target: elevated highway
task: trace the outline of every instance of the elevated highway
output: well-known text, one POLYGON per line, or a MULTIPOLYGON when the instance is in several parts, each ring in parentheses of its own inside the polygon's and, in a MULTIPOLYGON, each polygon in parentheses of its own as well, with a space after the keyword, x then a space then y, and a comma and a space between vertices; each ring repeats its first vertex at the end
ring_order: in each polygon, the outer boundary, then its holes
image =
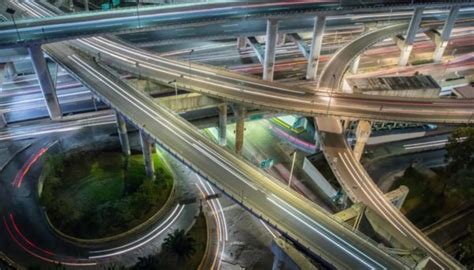
POLYGON ((154 103, 151 99, 127 85, 89 59, 82 57, 63 44, 45 45, 46 51, 65 68, 112 106, 125 115, 131 123, 144 130, 151 137, 180 160, 253 213, 273 226, 289 238, 295 241, 313 255, 318 256, 338 268, 383 269, 393 269, 406 268, 403 264, 381 251, 375 246, 329 217, 325 212, 313 203, 302 197, 244 160, 210 142, 193 126, 171 111, 154 103))
MULTIPOLYGON (((369 13, 389 8, 393 11, 410 10, 418 6, 433 8, 443 8, 454 4, 463 6, 473 4, 468 0, 440 0, 436 1, 408 0, 397 1, 393 0, 384 0, 364 1, 342 0, 310 1, 298 0, 300 1, 265 3, 258 1, 248 1, 240 3, 224 3, 175 5, 165 6, 120 9, 107 12, 92 12, 23 20, 17 21, 18 33, 13 23, 0 23, 0 48, 16 47, 39 43, 46 43, 96 35, 115 33, 115 34, 147 31, 159 29, 170 29, 174 27, 186 25, 204 26, 211 24, 220 24, 245 20, 260 20, 270 18, 286 18, 308 16, 315 16, 316 14, 335 15, 349 12, 354 13, 369 13)), ((42 17, 42 11, 33 10, 31 14, 35 17, 42 17)), ((12 6, 7 4, 3 6, 12 6)))
POLYGON ((243 205, 253 213, 266 221, 313 254, 339 268, 384 268, 395 269, 407 267, 330 218, 315 205, 279 184, 275 180, 241 159, 209 142, 192 126, 170 111, 152 102, 150 98, 131 88, 81 53, 71 50, 68 45, 89 52, 99 62, 106 62, 116 66, 140 72, 141 76, 155 76, 164 82, 174 79, 185 88, 253 106, 309 115, 318 115, 327 114, 326 107, 332 99, 337 116, 358 117, 372 119, 379 119, 385 115, 390 118, 402 121, 453 122, 469 122, 473 112, 472 103, 460 100, 420 100, 408 101, 394 98, 357 96, 346 94, 338 94, 330 95, 326 92, 309 93, 280 84, 264 82, 258 79, 230 73, 226 71, 164 59, 104 38, 93 38, 44 46, 47 53, 115 108, 128 117, 129 120, 185 163, 243 205))
POLYGON ((171 111, 157 104, 149 97, 134 89, 91 59, 76 51, 72 50, 70 46, 93 44, 94 40, 83 39, 66 43, 59 43, 43 46, 46 52, 79 80, 127 118, 132 123, 187 165, 258 217, 266 221, 299 246, 305 249, 307 253, 320 258, 334 267, 345 269, 351 268, 364 269, 407 269, 406 265, 382 251, 366 239, 340 224, 316 205, 280 183, 262 171, 226 150, 209 141, 193 126, 171 111))
MULTIPOLYGON (((446 253, 426 236, 413 224, 390 202, 384 198, 384 194, 377 186, 355 156, 353 151, 346 141, 340 120, 334 117, 325 117, 316 119, 319 128, 324 126, 324 131, 320 131, 321 144, 329 164, 336 177, 353 202, 361 202, 368 206, 391 224, 395 230, 396 237, 400 242, 408 245, 412 244, 425 251, 431 258, 430 267, 437 269, 462 269, 461 265, 446 253)), ((373 44, 386 38, 404 32, 407 28, 407 24, 400 24, 381 29, 362 36, 339 50, 327 64, 322 73, 319 88, 327 91, 340 89, 344 75, 352 60, 373 44)), ((471 100, 469 106, 474 106, 471 100)))
MULTIPOLYGON (((443 123, 465 123, 473 120, 474 108, 471 101, 459 99, 412 99, 344 93, 323 90, 311 92, 279 83, 267 82, 256 78, 238 74, 222 69, 166 59, 155 55, 109 39, 99 37, 90 39, 87 43, 79 40, 74 46, 94 57, 97 61, 106 63, 118 69, 133 73, 166 84, 174 79, 180 88, 233 102, 245 104, 253 107, 282 112, 294 113, 308 116, 329 115, 354 119, 361 119, 412 122, 443 123), (328 111, 328 102, 332 103, 328 111)), ((392 27, 399 32, 407 24, 403 24, 392 27)), ((332 78, 328 81, 332 87, 332 78)))

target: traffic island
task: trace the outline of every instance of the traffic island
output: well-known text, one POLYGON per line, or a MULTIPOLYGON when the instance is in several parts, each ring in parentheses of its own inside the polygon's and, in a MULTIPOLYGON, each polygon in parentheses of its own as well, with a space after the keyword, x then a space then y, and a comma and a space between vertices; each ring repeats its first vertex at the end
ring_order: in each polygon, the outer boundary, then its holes
POLYGON ((155 180, 149 179, 146 175, 144 166, 143 155, 137 154, 126 156, 117 151, 106 152, 89 151, 76 153, 64 158, 60 155, 53 154, 48 156, 41 177, 43 178, 40 196, 40 203, 44 207, 48 220, 55 231, 64 237, 79 241, 94 240, 94 243, 110 240, 116 236, 127 234, 135 228, 155 217, 167 202, 173 191, 174 183, 172 174, 157 153, 153 154, 155 173, 155 180))
POLYGON ((207 222, 205 215, 201 213, 196 217, 194 225, 187 231, 181 230, 176 230, 168 233, 161 246, 161 251, 156 254, 138 258, 138 262, 131 268, 132 270, 139 269, 164 269, 185 270, 200 269, 200 265, 206 253, 207 239, 208 235, 207 222))

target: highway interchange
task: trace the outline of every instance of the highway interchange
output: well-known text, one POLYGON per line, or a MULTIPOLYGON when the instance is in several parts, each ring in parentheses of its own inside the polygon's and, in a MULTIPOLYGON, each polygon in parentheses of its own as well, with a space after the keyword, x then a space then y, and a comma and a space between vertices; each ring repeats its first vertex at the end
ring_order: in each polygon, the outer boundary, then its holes
MULTIPOLYGON (((272 110, 316 116, 327 114, 337 116, 376 120, 387 120, 461 123, 470 121, 474 112, 471 101, 446 99, 420 100, 407 100, 399 98, 371 97, 340 93, 333 93, 329 89, 337 89, 345 70, 339 67, 349 65, 351 58, 345 57, 337 58, 338 63, 326 65, 321 82, 327 83, 319 86, 325 91, 310 92, 276 83, 272 83, 218 69, 194 64, 192 65, 163 58, 106 38, 96 37, 43 46, 46 52, 85 85, 100 96, 105 101, 125 115, 133 123, 144 130, 159 143, 202 176, 290 238, 297 241, 311 253, 342 268, 400 268, 404 266, 359 236, 354 234, 329 217, 315 205, 279 184, 275 180, 241 159, 209 142, 196 129, 174 113, 154 103, 146 96, 119 80, 100 64, 105 63, 163 82, 175 79, 181 88, 240 103, 272 110), (94 58, 86 57, 74 49, 80 49, 94 58), (281 211, 288 213, 287 217, 281 217, 281 211), (329 101, 331 108, 326 112, 329 101)), ((372 33, 351 43, 360 52, 384 37, 405 31, 407 24, 399 24, 372 33)), ((444 253, 428 248, 429 253, 444 267, 459 267, 455 264, 451 265, 450 258, 444 259, 444 253)), ((347 149, 339 156, 341 161, 361 167, 358 162, 350 160, 352 151, 347 149)), ((31 10, 30 4, 18 4, 22 9, 31 10)), ((354 173, 363 175, 365 169, 361 168, 354 173)), ((348 52, 347 47, 339 52, 348 52)), ((357 180, 363 177, 356 177, 349 178, 357 180)), ((406 228, 414 227, 405 223, 406 228)), ((382 204, 391 205, 384 200, 382 204)), ((349 54, 354 56, 354 49, 349 54)), ((367 181, 373 183, 369 177, 367 181)), ((337 147, 341 146, 338 140, 337 147)))

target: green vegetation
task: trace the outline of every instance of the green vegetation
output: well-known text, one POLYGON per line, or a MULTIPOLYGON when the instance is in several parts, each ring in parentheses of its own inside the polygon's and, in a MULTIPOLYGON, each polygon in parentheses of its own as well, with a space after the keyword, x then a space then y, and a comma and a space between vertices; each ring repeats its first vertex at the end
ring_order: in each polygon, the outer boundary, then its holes
POLYGON ((157 254, 139 258, 139 262, 131 268, 134 270, 170 269, 179 270, 188 270, 197 269, 204 255, 207 241, 207 230, 205 216, 201 213, 197 218, 196 222, 189 232, 187 233, 183 230, 176 230, 173 232, 168 234, 162 245, 162 251, 157 254))
POLYGON ((69 235, 85 239, 106 237, 124 232, 140 224, 149 218, 161 208, 169 197, 173 183, 172 175, 166 168, 156 153, 154 157, 154 163, 156 174, 156 181, 150 181, 146 179, 142 154, 126 157, 116 152, 88 152, 73 155, 65 160, 60 156, 49 156, 42 175, 45 180, 40 202, 44 206, 53 225, 61 231, 69 235))
POLYGON ((434 170, 435 174, 426 174, 418 171, 411 167, 406 170, 403 176, 397 179, 394 184, 393 189, 397 188, 401 185, 405 185, 409 187, 410 191, 405 202, 403 209, 407 214, 408 218, 421 227, 426 226, 460 206, 464 202, 471 199, 474 195, 474 128, 467 127, 463 127, 455 130, 448 139, 446 159, 449 161, 448 165, 444 168, 434 170))
MULTIPOLYGON (((409 192, 405 203, 402 209, 407 215, 407 217, 419 227, 424 227, 434 222, 445 215, 455 210, 464 203, 471 201, 474 196, 474 128, 470 127, 463 127, 455 130, 449 138, 446 147, 447 152, 446 157, 448 163, 446 167, 433 169, 433 173, 424 173, 410 166, 405 172, 403 176, 398 178, 395 182, 393 188, 394 189, 401 185, 405 185, 409 187, 409 192)), ((471 224, 469 237, 461 245, 461 252, 455 256, 463 263, 472 265, 467 269, 472 269, 474 262, 474 235, 472 232, 473 228, 471 224)))

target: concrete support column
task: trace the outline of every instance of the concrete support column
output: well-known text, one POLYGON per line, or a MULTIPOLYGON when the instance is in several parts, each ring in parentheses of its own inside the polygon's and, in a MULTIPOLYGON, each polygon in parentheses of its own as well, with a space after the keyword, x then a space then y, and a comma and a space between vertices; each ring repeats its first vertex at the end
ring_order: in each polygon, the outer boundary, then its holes
POLYGON ((277 45, 281 45, 280 46, 285 44, 286 40, 286 34, 284 33, 279 33, 277 36, 277 45))
POLYGON ((84 0, 84 9, 87 11, 89 11, 89 0, 84 0))
POLYGON ((315 19, 315 23, 313 29, 311 45, 307 68, 306 79, 309 80, 315 80, 317 75, 317 71, 319 62, 320 54, 325 27, 325 23, 326 17, 324 16, 319 16, 315 19))
POLYGON ((4 78, 10 79, 10 80, 15 78, 17 74, 17 72, 15 66, 13 62, 9 62, 5 64, 4 69, 5 69, 4 74, 4 78))
POLYGON ((279 22, 275 19, 267 19, 266 39, 265 54, 264 60, 263 71, 263 80, 273 81, 274 70, 275 54, 276 44, 277 40, 278 26, 279 22))
POLYGON ((362 155, 367 141, 370 136, 371 132, 371 122, 369 121, 364 120, 360 120, 357 127, 356 134, 356 143, 354 147, 354 155, 359 161, 362 155))
POLYGON ((408 62, 413 46, 413 43, 415 39, 418 29, 422 19, 423 12, 423 8, 416 8, 410 22, 407 34, 401 49, 401 54, 399 60, 399 66, 406 66, 408 62))
POLYGON ((450 10, 449 14, 446 20, 441 33, 439 42, 437 42, 435 51, 433 57, 434 62, 437 63, 441 61, 442 57, 447 46, 450 35, 458 14, 459 10, 459 6, 453 6, 450 10))
POLYGON ((351 64, 350 68, 350 72, 353 74, 357 74, 358 68, 360 63, 360 59, 361 57, 359 54, 353 61, 351 64))
POLYGON ((142 152, 144 157, 145 165, 146 176, 149 178, 154 180, 155 174, 154 175, 153 153, 153 148, 154 144, 150 139, 144 132, 140 130, 140 139, 142 147, 142 152))
POLYGON ((218 106, 219 114, 218 133, 218 137, 219 145, 224 146, 226 146, 227 142, 226 138, 227 132, 227 104, 225 103, 218 106))
POLYGON ((244 140, 244 136, 245 126, 244 126, 246 115, 246 109, 244 106, 238 105, 235 109, 235 113, 237 118, 235 132, 235 150, 236 154, 241 155, 242 153, 243 146, 244 140))
POLYGON ((117 125, 118 133, 120 141, 123 154, 127 155, 128 156, 131 154, 129 140, 127 130, 126 122, 124 118, 120 113, 116 112, 117 125))
POLYGON ((6 127, 7 126, 7 122, 4 116, 4 113, 0 111, 0 128, 6 127))
POLYGON ((48 110, 49 116, 54 120, 59 119, 62 115, 61 110, 56 93, 53 81, 41 48, 41 45, 31 45, 28 49, 33 65, 36 74, 45 100, 46 106, 48 110))
POLYGON ((237 47, 240 51, 240 49, 244 49, 246 46, 246 42, 247 38, 245 36, 241 36, 237 38, 237 47))

